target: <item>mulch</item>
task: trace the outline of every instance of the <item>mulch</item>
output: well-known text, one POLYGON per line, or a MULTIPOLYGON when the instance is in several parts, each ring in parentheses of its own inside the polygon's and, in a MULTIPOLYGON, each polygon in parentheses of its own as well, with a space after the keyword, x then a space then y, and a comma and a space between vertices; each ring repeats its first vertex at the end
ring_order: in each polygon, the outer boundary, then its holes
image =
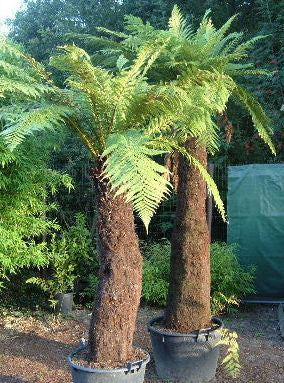
MULTIPOLYGON (((0 316, 0 383, 72 383, 71 376, 66 360, 71 351, 78 346, 80 339, 86 337, 88 321, 88 312, 80 310, 74 313, 73 319, 57 318, 49 315, 31 316, 24 316, 20 314, 8 314, 0 316)), ((284 343, 279 333, 277 315, 277 306, 252 305, 242 307, 238 314, 224 318, 226 327, 237 332, 239 336, 239 342, 241 353, 241 363, 242 367, 241 376, 235 380, 228 376, 219 368, 217 372, 216 383, 229 383, 233 382, 242 383, 278 383, 284 381, 284 343)), ((151 352, 151 346, 146 324, 150 318, 158 314, 157 310, 150 308, 140 308, 134 344, 151 352)), ((153 358, 147 367, 145 383, 163 383, 156 376, 153 358)))

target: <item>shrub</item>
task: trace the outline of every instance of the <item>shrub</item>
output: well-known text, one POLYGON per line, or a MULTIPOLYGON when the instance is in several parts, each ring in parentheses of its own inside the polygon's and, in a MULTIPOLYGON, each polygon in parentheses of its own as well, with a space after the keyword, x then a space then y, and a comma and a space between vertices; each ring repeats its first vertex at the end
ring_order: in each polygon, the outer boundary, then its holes
POLYGON ((216 242, 211 245, 211 304, 213 313, 217 313, 225 311, 231 311, 235 310, 239 303, 241 298, 247 295, 255 293, 254 287, 255 273, 255 267, 252 266, 248 268, 241 266, 236 255, 237 249, 237 245, 228 245, 225 243, 220 243, 216 242))
POLYGON ((66 293, 74 290, 74 284, 83 272, 86 273, 86 268, 91 261, 95 261, 94 250, 92 247, 90 235, 89 231, 86 225, 86 220, 84 215, 80 213, 75 215, 76 221, 73 226, 58 235, 53 235, 49 247, 47 254, 48 263, 52 273, 50 277, 45 279, 46 278, 33 277, 28 279, 26 283, 32 283, 37 285, 50 294, 52 303, 57 293, 66 293))
MULTIPOLYGON (((248 294, 254 293, 254 286, 255 271, 254 267, 246 268, 241 266, 236 255, 236 246, 223 243, 213 243, 211 246, 211 276, 212 280, 211 289, 211 303, 213 315, 225 311, 229 312, 236 309, 241 298, 248 294)), ((142 250, 144 257, 143 286, 143 297, 146 302, 164 307, 166 303, 169 282, 170 260, 170 241, 163 240, 159 242, 147 243, 142 243, 142 250)))
POLYGON ((169 284, 170 258, 170 242, 166 240, 163 240, 159 242, 146 243, 142 242, 142 252, 144 256, 143 279, 143 297, 146 302, 157 305, 161 306, 165 306, 166 302, 169 284))

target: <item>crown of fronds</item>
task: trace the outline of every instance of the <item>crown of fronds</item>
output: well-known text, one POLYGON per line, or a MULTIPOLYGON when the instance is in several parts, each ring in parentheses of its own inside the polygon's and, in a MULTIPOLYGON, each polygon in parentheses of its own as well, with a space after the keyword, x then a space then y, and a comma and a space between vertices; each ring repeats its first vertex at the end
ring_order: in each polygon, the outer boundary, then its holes
POLYGON ((243 32, 228 32, 236 16, 231 17, 221 28, 217 29, 210 18, 210 10, 205 13, 198 29, 195 32, 193 26, 188 23, 177 6, 175 6, 170 17, 167 30, 157 30, 148 23, 144 23, 139 17, 127 16, 125 23, 126 34, 120 34, 104 29, 99 31, 105 34, 115 35, 121 42, 110 40, 111 44, 115 43, 115 49, 108 51, 105 46, 101 54, 124 54, 129 57, 142 46, 157 41, 165 44, 165 48, 151 68, 151 76, 152 80, 168 82, 166 87, 172 89, 174 94, 179 96, 181 103, 178 108, 180 115, 178 119, 168 116, 157 121, 153 120, 147 133, 159 135, 159 143, 172 141, 176 144, 171 147, 179 148, 199 170, 206 180, 209 188, 212 192, 218 208, 224 218, 224 208, 215 184, 202 166, 182 150, 182 145, 188 137, 194 137, 212 153, 218 149, 219 137, 218 127, 215 122, 216 115, 224 113, 230 98, 237 100, 248 112, 259 135, 275 155, 275 150, 271 137, 273 132, 270 121, 259 102, 246 90, 238 84, 238 77, 243 76, 257 76, 270 75, 267 71, 255 68, 253 64, 246 61, 252 46, 266 36, 258 36, 243 42, 243 32))
MULTIPOLYGON (((153 67, 151 73, 155 78, 166 81, 178 79, 178 85, 191 94, 191 104, 196 107, 194 111, 189 111, 188 114, 192 116, 192 124, 196 125, 196 114, 199 114, 198 121, 199 129, 203 143, 207 144, 210 150, 211 141, 210 136, 215 134, 212 129, 207 130, 208 123, 208 115, 204 114, 203 123, 196 106, 201 106, 210 113, 211 118, 224 111, 230 97, 237 98, 251 116, 255 127, 261 137, 269 146, 272 152, 276 153, 271 138, 272 130, 270 121, 259 102, 248 92, 238 86, 238 76, 256 76, 271 75, 268 71, 255 68, 253 64, 246 61, 254 44, 267 36, 258 36, 242 43, 243 32, 227 33, 237 15, 233 16, 222 26, 218 29, 214 26, 210 17, 210 9, 206 12, 200 24, 199 28, 195 31, 182 14, 178 6, 174 6, 168 25, 168 30, 157 30, 148 23, 144 23, 140 18, 127 15, 125 25, 127 36, 121 34, 120 52, 127 52, 128 57, 134 49, 138 50, 142 45, 158 39, 164 42, 166 47, 153 67), (203 140, 207 135, 207 142, 203 140)), ((111 34, 112 32, 105 29, 102 32, 111 34)), ((189 133, 190 135, 190 126, 188 122, 189 133)), ((118 51, 118 43, 115 50, 118 51)))
POLYGON ((148 137, 143 132, 151 126, 156 126, 161 121, 169 120, 170 116, 177 115, 175 108, 178 101, 178 95, 172 95, 162 86, 157 87, 148 84, 145 75, 164 47, 159 44, 147 44, 141 48, 132 64, 123 56, 118 57, 116 75, 93 64, 88 54, 82 49, 74 45, 68 45, 59 48, 57 55, 51 58, 50 64, 68 75, 66 79, 66 89, 59 89, 52 82, 42 67, 15 47, 5 42, 5 53, 1 67, 2 95, 5 96, 4 104, 0 109, 0 118, 4 129, 1 134, 12 150, 24 141, 27 136, 41 130, 53 130, 65 126, 71 128, 79 137, 95 158, 106 157, 105 169, 115 194, 123 193, 128 201, 132 202, 135 209, 147 228, 151 217, 161 201, 169 193, 170 185, 163 176, 167 169, 156 163, 153 158, 162 152, 147 144, 148 137), (15 59, 15 64, 9 64, 15 59))

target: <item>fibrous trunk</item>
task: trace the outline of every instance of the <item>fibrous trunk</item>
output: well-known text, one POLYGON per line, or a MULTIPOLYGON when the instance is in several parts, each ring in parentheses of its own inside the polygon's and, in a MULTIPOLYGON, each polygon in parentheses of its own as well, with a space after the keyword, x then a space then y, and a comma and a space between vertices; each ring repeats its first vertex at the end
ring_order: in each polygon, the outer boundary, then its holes
POLYGON ((114 196, 106 181, 100 179, 100 169, 97 169, 95 179, 96 189, 98 249, 100 257, 100 281, 91 321, 89 336, 89 351, 92 360, 100 363, 119 362, 126 362, 131 358, 133 337, 138 307, 140 300, 142 280, 142 259, 139 249, 138 240, 135 230, 132 206, 126 202, 123 196, 114 196))
MULTIPOLYGON (((187 161, 184 157, 180 156, 178 168, 179 180, 177 190, 177 207, 175 224, 172 235, 171 266, 170 282, 168 302, 165 314, 166 326, 171 329, 186 333, 206 327, 211 322, 210 299, 210 248, 208 228, 206 217, 206 184, 198 170, 187 161)), ((191 139, 185 144, 188 150, 206 169, 207 163, 207 154, 206 149, 198 144, 195 139, 191 139)))

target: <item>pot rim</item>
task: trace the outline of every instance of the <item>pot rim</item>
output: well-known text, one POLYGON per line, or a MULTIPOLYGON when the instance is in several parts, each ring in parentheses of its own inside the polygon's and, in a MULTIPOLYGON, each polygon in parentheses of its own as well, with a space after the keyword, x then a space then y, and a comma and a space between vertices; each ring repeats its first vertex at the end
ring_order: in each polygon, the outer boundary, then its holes
POLYGON ((138 372, 142 366, 142 365, 146 365, 150 360, 150 356, 148 352, 144 350, 143 350, 147 355, 146 359, 139 360, 132 363, 129 363, 127 367, 118 368, 112 369, 100 369, 81 366, 72 362, 72 358, 79 352, 87 347, 87 345, 83 345, 73 351, 67 358, 68 363, 70 367, 75 369, 78 370, 86 372, 102 374, 123 372, 127 373, 133 370, 137 369, 138 372))
POLYGON ((218 325, 218 327, 216 328, 206 328, 198 330, 188 333, 170 332, 164 331, 163 330, 156 327, 155 324, 156 323, 164 319, 164 318, 163 314, 162 316, 158 316, 153 318, 148 324, 148 330, 161 335, 171 337, 189 337, 196 338, 201 335, 208 335, 213 332, 221 330, 223 327, 223 323, 221 319, 216 317, 212 317, 212 322, 218 325))

